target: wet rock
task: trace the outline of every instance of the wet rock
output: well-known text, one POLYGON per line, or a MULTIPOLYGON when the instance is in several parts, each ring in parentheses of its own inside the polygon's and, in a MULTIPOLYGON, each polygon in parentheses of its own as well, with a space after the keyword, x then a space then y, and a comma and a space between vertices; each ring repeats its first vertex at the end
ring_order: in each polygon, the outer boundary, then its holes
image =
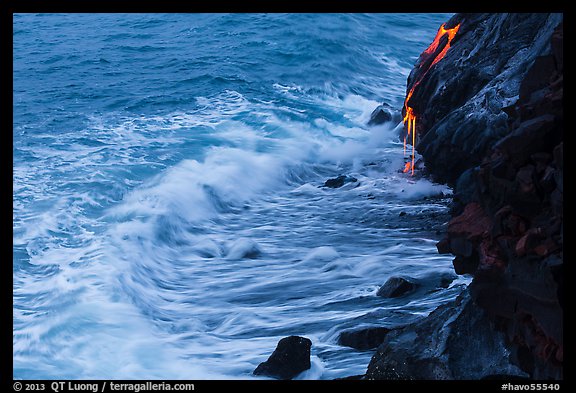
POLYGON ((368 328, 350 331, 345 331, 339 334, 338 344, 360 350, 369 350, 378 347, 383 341, 386 335, 391 329, 383 327, 372 327, 368 328))
POLYGON ((428 316, 417 322, 389 332, 371 360, 364 379, 413 380, 480 379, 498 374, 504 374, 523 378, 527 375, 509 361, 510 352, 506 348, 504 334, 495 330, 494 323, 471 300, 469 293, 465 290, 456 300, 440 306, 428 316))
POLYGON ((339 188, 343 186, 345 184, 359 181, 355 178, 350 176, 343 175, 337 176, 339 177, 329 179, 324 183, 323 187, 332 188, 339 188))
POLYGON ((391 120, 392 116, 389 111, 385 110, 385 108, 381 105, 380 104, 371 114, 368 123, 369 126, 382 124, 391 120))
POLYGON ((417 288, 418 284, 410 281, 402 277, 390 277, 378 290, 376 294, 378 296, 386 298, 394 298, 402 296, 407 294, 413 291, 417 288))
POLYGON ((453 275, 447 275, 441 277, 438 285, 439 288, 443 288, 445 289, 449 287, 451 283, 455 280, 456 277, 453 275))
POLYGON ((370 118, 367 124, 370 126, 379 125, 388 122, 393 121, 398 122, 401 120, 400 115, 398 110, 394 110, 389 104, 383 103, 374 109, 370 116, 370 118))
POLYGON ((453 281, 458 277, 454 272, 438 272, 429 275, 418 280, 418 284, 424 288, 434 291, 443 288, 443 289, 448 288, 453 281))
POLYGON ((259 375, 266 376, 278 379, 289 380, 311 367, 310 358, 311 341, 307 338, 298 336, 290 336, 281 339, 278 343, 276 348, 267 361, 260 363, 253 373, 255 375, 259 375))
POLYGON ((363 380, 364 378, 364 374, 359 374, 361 375, 355 375, 338 378, 333 379, 335 380, 363 380))
POLYGON ((479 263, 479 259, 477 253, 476 253, 469 257, 465 257, 458 255, 454 258, 453 263, 454 270, 458 275, 471 274, 475 273, 478 267, 479 263))
MULTIPOLYGON (((484 313, 488 325, 483 322, 477 326, 496 335, 503 331, 502 347, 509 350, 510 360, 532 379, 563 379, 563 306, 564 302, 563 265, 563 29, 561 14, 457 14, 446 23, 447 29, 460 23, 460 28, 444 58, 429 68, 431 53, 421 55, 408 80, 408 91, 415 88, 408 103, 418 117, 417 130, 420 140, 417 149, 424 157, 428 169, 435 178, 454 185, 454 200, 446 237, 437 244, 438 252, 455 254, 453 265, 457 274, 471 274, 473 278, 469 288, 476 311, 459 315, 473 326, 477 310, 484 313)), ((422 348, 415 336, 394 337, 400 332, 393 331, 386 336, 384 343, 406 342, 415 348, 416 355, 403 354, 390 356, 379 350, 385 362, 377 362, 380 377, 458 378, 450 348, 446 349, 429 358, 423 358, 418 351, 432 351, 431 347, 422 348)), ((493 370, 491 374, 483 374, 462 364, 471 379, 510 374, 501 370, 493 370)), ((438 43, 435 53, 448 43, 445 38, 438 43)), ((498 357, 493 351, 484 361, 492 365, 491 356, 498 357)), ((434 342, 435 332, 427 332, 434 342)), ((469 348, 471 353, 482 349, 469 348)))
MULTIPOLYGON (((498 140, 509 134, 508 127, 509 115, 501 109, 511 106, 510 97, 518 96, 522 82, 526 92, 539 88, 544 83, 538 76, 546 72, 555 61, 550 62, 550 38, 554 29, 562 19, 562 14, 547 14, 464 13, 454 15, 446 24, 446 29, 460 24, 459 29, 443 58, 430 67, 433 57, 447 45, 448 39, 440 40, 435 53, 422 52, 408 79, 407 93, 416 85, 408 103, 417 116, 417 131, 420 140, 416 147, 436 179, 454 184, 460 175, 469 168, 479 165, 498 140), (530 82, 523 82, 538 57, 547 57, 539 61, 539 67, 530 74, 530 82)), ((549 80, 550 72, 544 80, 549 80)))
POLYGON ((437 250, 439 254, 447 254, 451 253, 450 243, 450 239, 446 237, 436 244, 437 250))

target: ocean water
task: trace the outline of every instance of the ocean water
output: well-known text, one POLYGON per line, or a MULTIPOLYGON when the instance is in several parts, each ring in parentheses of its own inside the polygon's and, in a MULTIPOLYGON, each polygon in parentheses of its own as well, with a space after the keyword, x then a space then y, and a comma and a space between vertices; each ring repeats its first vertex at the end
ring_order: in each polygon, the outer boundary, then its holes
POLYGON ((447 215, 447 187, 401 173, 404 161, 396 123, 367 127, 370 112, 382 101, 401 109, 408 75, 419 54, 428 46, 447 14, 20 14, 13 16, 14 93, 13 168, 13 378, 34 379, 264 379, 251 375, 256 366, 270 355, 281 337, 298 334, 312 339, 312 368, 296 378, 329 379, 364 373, 372 353, 338 345, 338 335, 345 330, 374 326, 396 327, 422 317, 455 295, 466 279, 456 278, 447 289, 430 284, 403 298, 383 299, 375 293, 390 276, 401 275, 432 284, 452 272, 451 257, 436 254, 435 244, 447 215), (342 174, 359 179, 338 189, 323 188, 324 181, 342 174))

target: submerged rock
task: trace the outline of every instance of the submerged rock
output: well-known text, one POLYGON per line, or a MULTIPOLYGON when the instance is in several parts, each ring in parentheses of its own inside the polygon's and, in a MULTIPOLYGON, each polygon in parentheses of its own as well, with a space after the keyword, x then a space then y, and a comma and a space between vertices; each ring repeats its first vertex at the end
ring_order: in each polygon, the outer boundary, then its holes
POLYGON ((369 328, 341 332, 338 339, 338 344, 360 350, 369 350, 378 347, 383 341, 385 337, 391 329, 383 327, 371 327, 369 328))
POLYGON ((343 186, 345 184, 359 181, 355 178, 350 176, 343 175, 337 176, 339 177, 329 179, 324 183, 323 187, 332 188, 339 188, 343 186))
POLYGON ((278 379, 289 380, 311 367, 310 358, 311 341, 307 338, 298 336, 290 336, 281 339, 278 343, 276 348, 267 361, 260 363, 253 373, 255 375, 259 375, 266 376, 278 379))
POLYGON ((443 272, 434 272, 424 277, 418 279, 417 284, 429 291, 435 291, 440 289, 444 289, 448 288, 451 284, 458 276, 454 272, 450 271, 443 272))
POLYGON ((402 296, 411 292, 415 290, 419 285, 402 277, 392 277, 387 280, 385 284, 380 287, 376 294, 378 296, 386 298, 394 298, 402 296))
POLYGON ((262 253, 261 249, 256 242, 250 239, 242 238, 234 242, 228 251, 225 259, 230 259, 234 260, 239 259, 255 259, 259 257, 262 253))

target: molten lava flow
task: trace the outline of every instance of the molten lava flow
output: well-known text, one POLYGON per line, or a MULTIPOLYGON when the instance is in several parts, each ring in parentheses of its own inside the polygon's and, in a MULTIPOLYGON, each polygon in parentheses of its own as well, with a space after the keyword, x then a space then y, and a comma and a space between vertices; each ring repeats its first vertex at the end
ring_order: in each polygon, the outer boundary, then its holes
POLYGON ((405 173, 407 173, 409 170, 410 172, 411 166, 411 162, 407 162, 405 163, 405 167, 403 171, 405 173))
MULTIPOLYGON (((460 24, 450 29, 446 29, 444 23, 439 29, 434 40, 430 45, 422 54, 426 56, 432 56, 437 50, 439 46, 441 38, 447 34, 448 38, 447 42, 441 52, 437 54, 428 68, 420 74, 420 78, 415 82, 406 97, 404 105, 405 109, 405 115, 403 119, 404 122, 407 127, 407 138, 412 134, 412 149, 411 162, 405 163, 404 173, 410 171, 413 176, 414 172, 415 146, 416 138, 416 115, 412 107, 409 106, 408 103, 413 94, 415 89, 422 80, 430 68, 443 58, 450 47, 452 41, 459 29, 460 24)), ((404 157, 406 154, 406 135, 404 138, 404 157)))
MULTIPOLYGON (((411 174, 414 175, 414 161, 415 153, 416 117, 412 108, 406 105, 411 96, 414 90, 414 86, 406 98, 405 105, 406 114, 403 120, 407 127, 407 136, 410 136, 412 133, 412 157, 411 162, 406 163, 404 170, 404 174, 411 170, 411 174)), ((404 138, 404 157, 406 154, 406 135, 404 138)))
POLYGON ((448 34, 448 40, 442 51, 437 55, 428 69, 430 68, 445 56, 446 53, 450 47, 451 42, 455 36, 459 29, 460 24, 456 25, 453 29, 445 29, 445 23, 439 29, 435 38, 431 45, 423 52, 430 56, 437 50, 441 38, 446 34, 448 34))

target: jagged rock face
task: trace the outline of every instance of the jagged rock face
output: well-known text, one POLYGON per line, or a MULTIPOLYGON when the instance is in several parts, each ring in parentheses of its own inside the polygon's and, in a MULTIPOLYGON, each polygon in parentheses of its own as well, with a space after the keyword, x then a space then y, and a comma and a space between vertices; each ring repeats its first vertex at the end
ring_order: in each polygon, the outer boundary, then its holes
POLYGON ((527 376, 519 368, 508 361, 508 353, 504 346, 504 334, 495 331, 494 324, 472 301, 466 289, 456 300, 439 307, 427 317, 417 322, 389 332, 371 360, 364 379, 407 380, 441 380, 464 379, 482 379, 497 375, 505 375, 507 379, 527 376))
MULTIPOLYGON (((490 250, 491 261, 480 261, 470 290, 477 303, 495 317, 500 319, 514 350, 513 354, 516 362, 535 379, 562 379, 563 351, 563 85, 563 58, 560 51, 553 50, 550 54, 536 58, 521 83, 519 99, 514 106, 508 109, 511 117, 509 134, 496 143, 490 155, 483 160, 474 179, 478 189, 478 198, 491 222, 490 230, 475 249, 490 250)), ((562 48, 562 25, 558 25, 551 37, 552 48, 562 48)))
POLYGON ((366 350, 376 348, 383 342, 385 337, 385 336, 392 330, 384 327, 372 327, 356 330, 341 332, 338 339, 338 344, 360 350, 366 350))
POLYGON ((444 59, 431 68, 417 88, 410 103, 416 112, 422 110, 419 132, 425 135, 418 146, 426 160, 426 164, 436 177, 455 183, 455 205, 446 238, 438 244, 438 252, 455 254, 454 265, 457 274, 472 274, 474 278, 470 286, 471 297, 506 334, 506 343, 511 349, 511 360, 534 379, 563 379, 563 51, 562 14, 500 15, 456 15, 446 26, 462 23, 459 31, 444 59), (463 48, 488 52, 473 64, 463 48), (486 59, 494 59, 494 67, 487 67, 486 59), (437 81, 447 79, 442 88, 437 89, 437 81), (480 80, 466 79, 476 73, 480 80), (460 77, 465 88, 455 84, 460 77), (450 80, 447 73, 450 69, 455 73, 450 80), (498 44, 491 44, 492 37, 497 37, 498 44))
POLYGON ((458 177, 467 169, 478 164, 494 144, 508 133, 508 114, 502 109, 510 106, 517 100, 521 83, 535 58, 550 51, 550 36, 552 31, 562 19, 562 14, 457 14, 446 23, 446 29, 460 26, 442 59, 430 66, 448 42, 447 36, 442 37, 436 50, 431 53, 423 52, 408 79, 407 93, 417 84, 407 104, 412 108, 417 117, 416 129, 419 140, 416 144, 417 151, 423 155, 428 169, 439 180, 454 184, 458 177))

